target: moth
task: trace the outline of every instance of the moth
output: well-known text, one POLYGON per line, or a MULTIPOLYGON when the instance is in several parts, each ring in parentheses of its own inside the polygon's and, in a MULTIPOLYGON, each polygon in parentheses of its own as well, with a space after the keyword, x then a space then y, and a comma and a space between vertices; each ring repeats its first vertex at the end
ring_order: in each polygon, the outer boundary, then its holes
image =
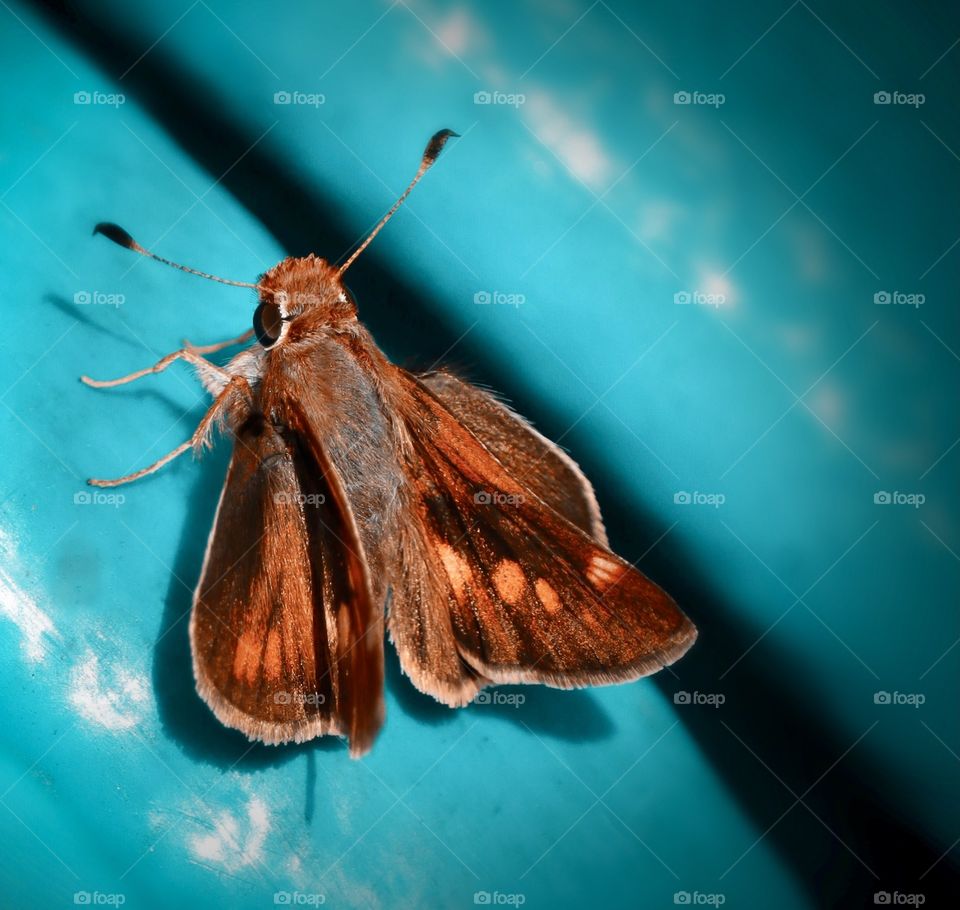
POLYGON ((129 250, 205 278, 257 291, 252 329, 219 345, 185 346, 146 369, 110 381, 82 380, 97 389, 123 385, 185 360, 214 400, 190 439, 143 470, 112 480, 89 480, 93 486, 112 487, 146 477, 191 448, 199 455, 219 427, 232 437, 233 451, 192 604, 189 632, 196 689, 222 723, 266 744, 301 742, 332 734, 347 738, 353 758, 368 752, 384 720, 384 624, 412 685, 452 708, 468 705, 486 685, 536 683, 562 688, 626 682, 653 673, 683 656, 697 636, 694 625, 662 589, 610 550, 593 487, 570 457, 494 396, 443 370, 416 375, 389 362, 358 318, 356 302, 342 281, 345 273, 394 214, 455 133, 445 129, 431 137, 412 182, 358 248, 339 267, 313 255, 285 259, 253 283, 230 281, 167 260, 142 247, 119 226, 101 222, 94 230, 129 250), (252 341, 222 367, 205 355, 252 341))

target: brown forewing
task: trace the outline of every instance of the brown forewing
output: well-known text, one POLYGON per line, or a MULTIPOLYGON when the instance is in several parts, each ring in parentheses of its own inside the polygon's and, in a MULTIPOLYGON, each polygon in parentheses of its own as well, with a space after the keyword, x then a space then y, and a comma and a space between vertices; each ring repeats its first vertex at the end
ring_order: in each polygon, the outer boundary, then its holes
MULTIPOLYGON (((694 626, 665 592, 533 491, 535 485, 522 483, 426 386, 402 370, 395 373, 404 394, 402 409, 409 433, 410 475, 416 478, 410 506, 416 513, 427 584, 420 585, 421 611, 437 616, 446 610, 459 657, 478 682, 543 682, 560 688, 623 681, 652 673, 679 658, 697 637, 694 626)), ((417 653, 409 646, 403 662, 416 663, 417 653)))
POLYGON ((371 693, 368 680, 382 674, 382 654, 356 646, 358 625, 376 625, 361 548, 337 478, 315 441, 297 432, 281 433, 256 413, 237 428, 234 452, 207 550, 191 618, 191 644, 198 691, 222 722, 266 743, 301 742, 329 732, 348 736, 354 755, 368 749, 382 720, 382 692, 371 693))

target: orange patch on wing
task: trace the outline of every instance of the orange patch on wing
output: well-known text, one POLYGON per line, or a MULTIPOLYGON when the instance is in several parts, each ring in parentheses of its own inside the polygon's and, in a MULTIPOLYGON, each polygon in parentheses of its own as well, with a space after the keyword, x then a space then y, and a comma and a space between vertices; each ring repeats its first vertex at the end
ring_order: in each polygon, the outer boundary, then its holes
POLYGON ((257 680, 261 663, 262 639, 254 630, 247 630, 238 638, 233 667, 234 676, 239 680, 252 684, 257 680))
POLYGON ((556 591, 549 582, 542 578, 538 578, 535 584, 535 591, 539 600, 548 614, 553 614, 557 612, 561 609, 562 605, 561 601, 556 591))
POLYGON ((590 609, 584 609, 578 614, 578 618, 596 634, 599 636, 604 634, 605 629, 603 624, 590 609))
POLYGON ((512 560, 504 559, 497 566, 492 575, 492 579, 497 593, 502 600, 511 605, 516 605, 522 597, 526 584, 524 573, 518 564, 512 560))

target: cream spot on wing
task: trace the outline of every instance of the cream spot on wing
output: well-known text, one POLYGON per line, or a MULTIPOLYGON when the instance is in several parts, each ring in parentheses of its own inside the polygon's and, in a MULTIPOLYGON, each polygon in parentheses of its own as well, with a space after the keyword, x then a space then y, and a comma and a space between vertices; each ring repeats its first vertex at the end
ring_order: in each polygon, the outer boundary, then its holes
POLYGON ((586 571, 586 576, 593 586, 601 590, 605 590, 612 586, 623 574, 623 566, 602 555, 594 554, 591 559, 586 571))
POLYGON ((500 598, 509 604, 516 605, 521 599, 526 583, 524 573, 517 563, 511 560, 503 559, 493 572, 492 578, 496 591, 500 598))
POLYGON ((562 605, 561 601, 555 589, 544 578, 538 578, 535 584, 535 588, 536 594, 541 603, 548 614, 553 614, 557 612, 561 609, 562 605))
POLYGON ((458 602, 463 602, 464 596, 472 578, 472 570, 466 559, 446 543, 440 543, 437 548, 445 571, 450 581, 455 596, 458 602))
POLYGON ((256 681, 260 664, 262 640, 255 630, 249 628, 238 638, 233 667, 234 676, 241 681, 245 681, 252 684, 256 681))
POLYGON ((264 656, 264 670, 268 679, 273 680, 279 679, 281 675, 281 644, 279 632, 273 627, 268 634, 264 656))

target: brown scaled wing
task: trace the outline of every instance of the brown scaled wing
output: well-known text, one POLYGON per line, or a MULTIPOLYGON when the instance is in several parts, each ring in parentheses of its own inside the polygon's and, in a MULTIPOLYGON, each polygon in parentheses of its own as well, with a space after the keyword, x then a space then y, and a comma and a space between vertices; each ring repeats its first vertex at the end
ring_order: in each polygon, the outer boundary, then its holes
POLYGON ((374 609, 362 546, 338 476, 302 416, 294 407, 287 416, 290 429, 281 433, 256 414, 235 432, 234 452, 195 596, 190 631, 195 675, 199 692, 222 722, 266 743, 300 742, 328 733, 349 736, 352 755, 368 750, 383 720, 382 607, 374 609))
POLYGON ((489 392, 465 381, 446 371, 439 371, 417 377, 445 406, 500 462, 518 483, 525 486, 548 505, 603 545, 609 545, 594 492, 589 481, 570 456, 557 445, 534 429, 528 422, 489 392))
POLYGON ((405 413, 412 451, 409 472, 416 480, 412 506, 418 515, 419 540, 406 540, 406 552, 414 551, 427 563, 416 599, 395 596, 389 625, 405 669, 419 686, 449 704, 466 703, 484 683, 542 683, 565 688, 631 680, 654 672, 678 659, 696 639, 695 627, 665 592, 607 548, 598 516, 589 515, 595 501, 573 477, 567 477, 565 489, 551 492, 533 475, 537 454, 503 444, 496 458, 497 439, 486 440, 490 421, 472 421, 453 411, 464 406, 448 388, 433 390, 410 374, 398 370, 398 380, 406 387, 405 413), (423 669, 422 654, 456 652, 463 668, 458 690, 450 677, 434 680, 423 669), (565 506, 562 501, 572 494, 580 500, 565 506), (406 614, 414 608, 420 612, 413 623, 406 614))

